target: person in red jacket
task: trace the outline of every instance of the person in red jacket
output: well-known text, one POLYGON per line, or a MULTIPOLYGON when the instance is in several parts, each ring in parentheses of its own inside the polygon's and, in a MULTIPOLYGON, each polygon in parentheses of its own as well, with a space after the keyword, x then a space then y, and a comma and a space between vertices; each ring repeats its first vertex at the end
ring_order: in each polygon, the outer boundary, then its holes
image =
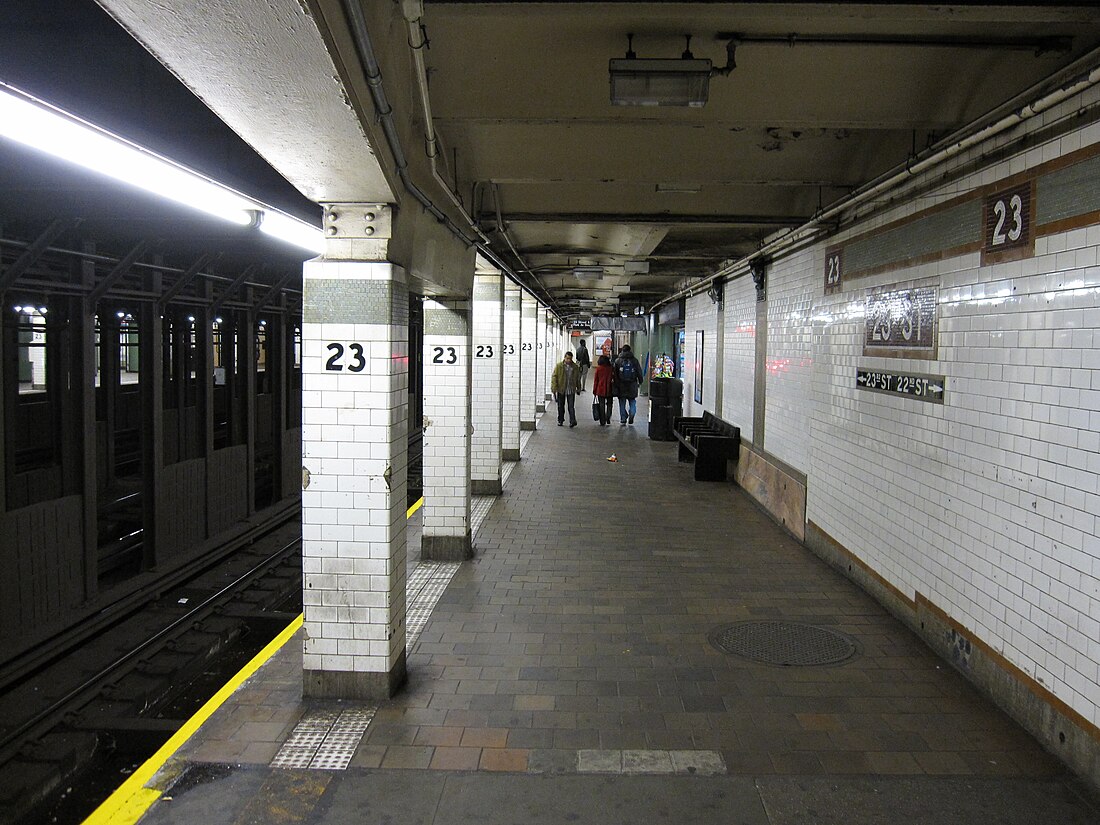
POLYGON ((593 379, 593 387, 594 403, 598 406, 600 426, 609 426, 612 408, 613 384, 613 370, 610 358, 606 355, 601 355, 598 360, 593 379))

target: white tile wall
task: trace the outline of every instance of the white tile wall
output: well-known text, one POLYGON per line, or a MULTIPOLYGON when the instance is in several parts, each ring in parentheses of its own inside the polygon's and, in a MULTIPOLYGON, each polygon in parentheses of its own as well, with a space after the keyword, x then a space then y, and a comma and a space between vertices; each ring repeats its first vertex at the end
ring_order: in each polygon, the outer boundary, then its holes
POLYGON ((683 404, 685 416, 701 416, 705 409, 716 413, 716 377, 715 362, 717 351, 717 306, 705 293, 687 299, 685 307, 685 336, 683 404), (696 347, 696 333, 699 329, 704 331, 703 356, 702 404, 695 403, 696 347))
POLYGON ((511 281, 506 279, 504 286, 505 302, 504 315, 503 362, 503 391, 501 395, 502 409, 502 449, 513 451, 512 455, 518 455, 520 446, 521 358, 521 289, 511 281))
MULTIPOLYGON (((303 324, 303 464, 311 479, 302 496, 303 567, 305 629, 304 666, 307 670, 388 672, 405 646, 407 387, 408 327, 351 323, 303 324), (326 370, 330 343, 342 343, 350 353, 352 343, 361 346, 368 366, 360 372, 326 370), (387 468, 392 473, 388 485, 383 477, 387 468)), ((305 302, 309 306, 311 281, 317 279, 392 280, 402 285, 393 297, 407 313, 403 271, 386 263, 317 261, 304 264, 305 302)))
POLYGON ((499 275, 479 275, 475 275, 475 296, 484 296, 491 290, 496 297, 494 301, 483 297, 473 301, 473 336, 474 356, 472 364, 472 419, 473 429, 471 453, 472 478, 481 481, 501 481, 502 404, 501 397, 503 374, 503 277, 499 275))
POLYGON ((529 293, 523 292, 522 297, 521 326, 521 344, 518 349, 521 357, 520 378, 521 397, 520 420, 534 424, 536 411, 535 409, 538 384, 537 357, 537 302, 529 293))
POLYGON ((544 363, 543 382, 541 390, 543 398, 550 394, 549 388, 553 369, 557 362, 560 361, 565 352, 561 331, 556 323, 553 314, 546 311, 546 345, 544 351, 544 363))
MULTIPOLYGON (((862 279, 840 295, 822 296, 822 247, 777 262, 769 274, 769 361, 766 447, 809 475, 808 517, 907 595, 922 594, 1095 725, 1100 723, 1100 340, 1100 227, 1092 226, 1037 239, 1034 258, 982 268, 977 254, 862 279), (868 288, 925 279, 939 283, 939 360, 870 358, 862 356, 863 298, 868 288), (856 366, 946 375, 947 393, 944 405, 856 390, 856 366)), ((1092 127, 993 165, 854 229, 857 233, 1100 140, 1100 130, 1092 127)), ((1082 103, 1076 99, 1063 108, 1063 115, 1082 103)), ((988 148, 979 146, 958 164, 988 148)))
POLYGON ((723 352, 723 408, 719 416, 740 428, 742 439, 753 442, 753 408, 756 350, 756 318, 757 306, 756 289, 751 277, 745 276, 725 284, 723 310, 725 314, 723 352))
POLYGON ((536 311, 535 329, 536 333, 535 359, 536 365, 536 384, 534 390, 536 405, 545 406, 545 388, 548 383, 546 364, 549 347, 547 320, 547 311, 543 305, 538 304, 536 311))
POLYGON ((811 392, 814 372, 812 315, 815 297, 822 291, 823 251, 806 250, 782 261, 782 276, 777 271, 779 266, 769 267, 767 283, 767 314, 768 318, 766 370, 764 450, 794 467, 806 467, 810 454, 810 426, 814 413, 811 392))
POLYGON ((470 302, 434 300, 427 297, 424 302, 425 315, 441 308, 464 314, 467 319, 467 334, 430 334, 425 330, 423 345, 424 416, 426 424, 423 437, 423 534, 438 536, 465 536, 470 534, 471 492, 471 438, 469 430, 471 421, 471 334, 469 330, 470 302), (435 358, 436 348, 443 348, 444 358, 435 358), (453 349, 456 363, 449 363, 453 349))

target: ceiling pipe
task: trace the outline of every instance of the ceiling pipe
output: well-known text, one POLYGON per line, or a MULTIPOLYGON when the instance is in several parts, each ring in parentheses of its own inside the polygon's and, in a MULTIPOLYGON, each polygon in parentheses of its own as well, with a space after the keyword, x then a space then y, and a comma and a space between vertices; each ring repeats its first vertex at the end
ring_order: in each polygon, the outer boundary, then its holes
POLYGON ((862 186, 786 234, 767 243, 752 253, 722 268, 714 274, 680 290, 655 304, 650 311, 673 301, 692 296, 706 290, 717 281, 748 271, 753 262, 793 250, 802 244, 816 241, 819 234, 832 228, 827 225, 829 221, 906 182, 968 149, 1040 114, 1054 106, 1100 83, 1100 47, 1091 51, 1054 75, 1040 82, 879 177, 862 186))
MULTIPOLYGON (((408 171, 408 162, 401 145, 393 117, 393 111, 382 85, 382 76, 359 0, 342 0, 341 4, 347 18, 356 50, 362 63, 373 103, 400 180, 411 196, 468 247, 473 246, 494 266, 498 268, 519 286, 541 302, 542 298, 501 260, 449 187, 438 174, 434 157, 430 155, 433 173, 453 201, 477 237, 471 239, 462 228, 448 216, 416 185, 408 171)), ((420 53, 422 46, 412 48, 418 63, 418 83, 422 83, 422 95, 426 95, 426 78, 420 53)), ((410 10, 422 9, 420 2, 407 2, 403 4, 407 22, 410 10)), ((427 109, 426 125, 431 141, 435 142, 430 113, 427 109)), ((553 298, 547 292, 547 298, 553 306, 553 311, 560 316, 553 298)))
MULTIPOLYGON (((425 131, 425 153, 428 158, 433 177, 485 248, 489 249, 490 241, 480 228, 458 196, 448 183, 440 169, 438 160, 442 153, 435 129, 428 88, 427 69, 423 54, 428 45, 426 32, 422 24, 423 12, 423 0, 402 0, 402 11, 408 30, 408 41, 412 52, 416 79, 425 131)), ((503 226, 501 232, 511 250, 522 265, 523 261, 509 239, 503 226)), ((547 300, 552 304, 556 304, 549 292, 543 289, 547 300)), ((534 288, 522 284, 534 297, 534 288)), ((518 273, 513 273, 515 282, 520 283, 518 273)), ((494 188, 494 201, 497 196, 494 188)), ((499 260, 493 252, 493 257, 499 260)))

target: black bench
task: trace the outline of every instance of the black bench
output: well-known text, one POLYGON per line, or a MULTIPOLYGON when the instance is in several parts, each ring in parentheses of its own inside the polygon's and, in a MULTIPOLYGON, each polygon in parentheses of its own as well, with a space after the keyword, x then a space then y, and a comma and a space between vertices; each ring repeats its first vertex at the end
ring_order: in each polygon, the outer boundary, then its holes
POLYGON ((673 434, 678 442, 678 459, 682 462, 694 460, 694 479, 700 481, 725 481, 727 477, 727 460, 735 460, 739 457, 740 429, 706 411, 702 417, 677 417, 674 422, 673 434))

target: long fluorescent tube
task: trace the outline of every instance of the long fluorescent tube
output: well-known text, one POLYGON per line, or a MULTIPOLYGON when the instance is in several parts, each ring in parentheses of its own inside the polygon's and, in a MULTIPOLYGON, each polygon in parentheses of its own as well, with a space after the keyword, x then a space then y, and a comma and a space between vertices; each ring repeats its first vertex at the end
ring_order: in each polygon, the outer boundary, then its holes
POLYGON ((323 234, 321 229, 279 212, 199 173, 163 157, 6 84, 0 81, 0 135, 80 166, 237 225, 246 226, 255 222, 258 212, 260 229, 270 236, 317 253, 323 252, 323 234))
POLYGON ((259 228, 261 232, 282 241, 319 254, 324 252, 324 237, 320 228, 311 226, 299 220, 272 210, 268 210, 263 212, 260 218, 259 228))

